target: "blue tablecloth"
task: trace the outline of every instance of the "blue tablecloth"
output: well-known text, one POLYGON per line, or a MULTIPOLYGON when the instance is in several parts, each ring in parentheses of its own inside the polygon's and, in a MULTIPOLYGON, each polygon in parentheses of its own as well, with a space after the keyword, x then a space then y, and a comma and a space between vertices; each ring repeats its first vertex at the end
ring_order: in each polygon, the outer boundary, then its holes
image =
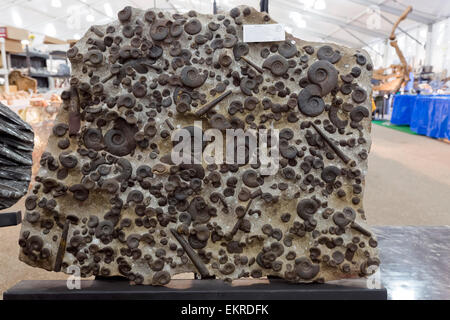
POLYGON ((411 130, 419 134, 429 136, 435 138, 443 138, 450 139, 450 95, 396 95, 394 101, 391 123, 398 125, 410 125, 411 130))
POLYGON ((414 106, 418 96, 416 95, 395 95, 393 102, 393 110, 391 118, 391 123, 397 125, 410 125, 412 112, 413 112, 414 106))

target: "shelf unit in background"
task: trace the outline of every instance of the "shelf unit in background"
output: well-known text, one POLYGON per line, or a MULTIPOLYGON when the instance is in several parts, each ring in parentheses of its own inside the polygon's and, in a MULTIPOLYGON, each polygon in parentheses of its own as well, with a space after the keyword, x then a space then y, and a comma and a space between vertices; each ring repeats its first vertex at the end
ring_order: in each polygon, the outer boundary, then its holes
POLYGON ((18 69, 20 70, 27 69, 27 75, 37 80, 38 88, 42 88, 46 89, 50 87, 50 83, 49 79, 50 75, 47 68, 47 60, 49 57, 49 55, 44 53, 36 52, 29 50, 27 45, 24 53, 9 53, 10 65, 10 69, 18 69))
POLYGON ((8 79, 9 71, 7 67, 6 53, 5 44, 5 40, 2 36, 0 39, 0 45, 1 61, 0 76, 4 77, 5 83, 5 92, 8 93, 9 93, 9 81, 8 79))

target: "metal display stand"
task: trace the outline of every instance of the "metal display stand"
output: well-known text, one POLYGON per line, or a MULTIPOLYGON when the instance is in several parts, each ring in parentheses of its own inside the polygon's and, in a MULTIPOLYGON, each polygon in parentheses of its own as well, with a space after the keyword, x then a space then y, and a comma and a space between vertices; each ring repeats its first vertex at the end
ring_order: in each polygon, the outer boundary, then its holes
POLYGON ((81 280, 81 289, 68 290, 66 281, 62 280, 50 281, 23 281, 4 293, 4 300, 135 300, 330 300, 334 299, 349 300, 387 300, 387 292, 385 288, 373 289, 367 288, 365 280, 344 281, 343 284, 294 284, 280 279, 262 280, 235 280, 231 285, 221 280, 173 280, 166 286, 130 286, 127 280, 112 279, 114 280, 81 280))
POLYGON ((0 213, 0 228, 3 227, 13 226, 18 225, 21 223, 22 219, 21 211, 17 211, 17 212, 0 213))

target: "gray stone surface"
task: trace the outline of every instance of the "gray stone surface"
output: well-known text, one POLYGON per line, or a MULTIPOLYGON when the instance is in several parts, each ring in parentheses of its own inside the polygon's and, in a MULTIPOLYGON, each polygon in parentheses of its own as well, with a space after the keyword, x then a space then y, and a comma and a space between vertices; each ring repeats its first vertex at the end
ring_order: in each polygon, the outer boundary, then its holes
POLYGON ((376 240, 366 224, 362 202, 371 140, 370 133, 371 85, 372 64, 367 52, 329 44, 309 43, 288 35, 285 43, 242 43, 242 24, 276 23, 265 13, 243 6, 222 15, 203 15, 193 12, 180 15, 126 8, 119 12, 117 21, 105 26, 93 26, 68 53, 73 67, 70 90, 63 93, 64 106, 60 111, 33 189, 26 202, 27 209, 19 243, 22 248, 19 259, 29 264, 49 270, 69 272, 68 266, 80 266, 82 276, 99 275, 103 276, 124 275, 137 284, 165 285, 174 274, 188 272, 228 280, 243 277, 279 276, 294 282, 318 282, 369 275, 379 266, 376 240), (245 129, 272 128, 280 130, 280 170, 274 175, 262 176, 255 165, 174 165, 169 162, 172 143, 169 137, 174 129, 193 126, 195 120, 202 121, 203 129, 241 128, 245 129))

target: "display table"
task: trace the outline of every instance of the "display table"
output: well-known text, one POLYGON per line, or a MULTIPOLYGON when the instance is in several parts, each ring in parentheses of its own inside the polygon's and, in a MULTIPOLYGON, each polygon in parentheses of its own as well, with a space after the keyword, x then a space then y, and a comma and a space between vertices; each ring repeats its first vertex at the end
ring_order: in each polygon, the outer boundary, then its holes
POLYGON ((393 109, 391 118, 390 123, 397 125, 410 125, 411 120, 411 116, 418 96, 416 95, 395 95, 393 102, 393 109))
POLYGON ((411 130, 419 134, 435 138, 443 138, 450 139, 450 95, 396 95, 393 104, 393 110, 391 122, 396 125, 409 125, 411 130))
POLYGON ((419 96, 416 102, 412 113, 410 126, 411 130, 419 134, 435 138, 445 138, 450 140, 450 96, 419 96))
POLYGON ((130 286, 126 280, 82 280, 81 290, 68 290, 65 281, 21 281, 4 293, 4 300, 37 299, 57 300, 62 299, 167 299, 206 300, 221 299, 225 300, 242 299, 277 300, 324 299, 386 299, 386 289, 389 299, 450 299, 450 251, 448 247, 450 240, 450 226, 440 227, 373 227, 374 231, 377 235, 380 249, 381 269, 372 279, 363 279, 343 280, 325 284, 293 284, 280 280, 237 280, 230 285, 220 280, 172 280, 166 287, 138 286, 130 286), (382 283, 377 285, 379 279, 382 283), (374 287, 379 289, 368 289, 374 287))

